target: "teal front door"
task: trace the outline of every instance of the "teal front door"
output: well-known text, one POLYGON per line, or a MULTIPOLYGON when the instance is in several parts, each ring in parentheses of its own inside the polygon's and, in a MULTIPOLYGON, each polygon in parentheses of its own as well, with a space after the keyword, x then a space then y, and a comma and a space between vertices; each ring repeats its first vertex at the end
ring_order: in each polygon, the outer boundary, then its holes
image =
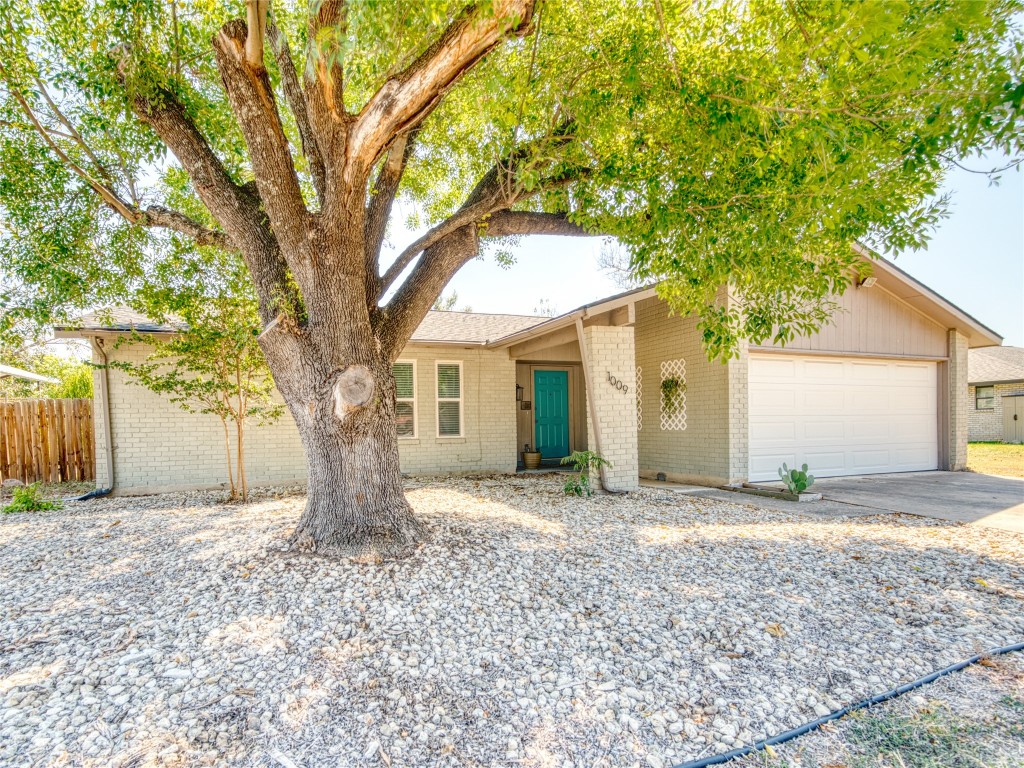
POLYGON ((534 374, 535 430, 535 449, 541 452, 542 459, 559 459, 569 454, 568 371, 536 370, 534 374))

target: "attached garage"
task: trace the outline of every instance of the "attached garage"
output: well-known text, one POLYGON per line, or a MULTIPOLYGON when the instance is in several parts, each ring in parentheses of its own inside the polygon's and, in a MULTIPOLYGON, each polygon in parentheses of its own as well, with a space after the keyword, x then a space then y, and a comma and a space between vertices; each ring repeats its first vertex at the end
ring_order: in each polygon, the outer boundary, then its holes
MULTIPOLYGON (((967 396, 967 349, 999 345, 1001 337, 883 259, 871 260, 872 280, 859 280, 835 300, 832 319, 815 333, 780 341, 770 339, 742 346, 727 363, 707 360, 699 317, 674 315, 658 297, 638 299, 636 309, 636 357, 638 393, 638 462, 641 476, 706 485, 777 481, 779 467, 807 465, 816 477, 963 469, 966 464, 968 407, 967 396), (666 385, 681 393, 677 419, 666 419, 666 385)), ((742 302, 725 290, 719 295, 722 305, 742 312, 742 302)))
POLYGON ((938 367, 936 362, 777 354, 752 354, 749 363, 749 478, 755 481, 776 480, 778 468, 785 462, 791 467, 807 463, 814 475, 822 477, 938 469, 939 464, 938 395, 938 367))

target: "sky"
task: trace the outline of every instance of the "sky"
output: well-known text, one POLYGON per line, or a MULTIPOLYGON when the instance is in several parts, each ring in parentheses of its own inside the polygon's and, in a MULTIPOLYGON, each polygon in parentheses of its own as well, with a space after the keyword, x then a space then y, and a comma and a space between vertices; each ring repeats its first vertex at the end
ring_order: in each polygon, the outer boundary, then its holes
MULTIPOLYGON (((902 253, 893 263, 1004 337, 1004 344, 1024 347, 1024 176, 1019 169, 1003 173, 1000 185, 991 185, 987 175, 956 169, 946 178, 944 191, 951 192, 951 215, 940 223, 926 250, 902 253)), ((503 269, 491 258, 473 260, 455 276, 444 293, 458 293, 457 309, 469 307, 478 312, 535 314, 543 299, 559 314, 621 291, 614 281, 596 267, 603 238, 535 237, 523 238, 514 251, 517 261, 510 269, 503 269)), ((963 162, 971 170, 988 170, 1006 165, 1008 158, 992 155, 963 162)), ((394 238, 403 246, 407 237, 394 238)))

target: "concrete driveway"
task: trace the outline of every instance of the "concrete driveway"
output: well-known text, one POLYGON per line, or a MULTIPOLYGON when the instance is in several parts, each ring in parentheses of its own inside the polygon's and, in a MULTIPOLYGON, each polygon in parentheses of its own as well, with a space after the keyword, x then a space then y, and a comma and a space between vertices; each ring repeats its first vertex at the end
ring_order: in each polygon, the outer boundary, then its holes
POLYGON ((878 511, 901 512, 1002 529, 1024 534, 1024 480, 965 472, 932 472, 902 473, 820 479, 811 489, 822 494, 824 500, 878 511))
MULTIPOLYGON (((884 512, 905 513, 1006 530, 1024 535, 1024 480, 966 472, 931 471, 817 479, 811 491, 823 494, 823 500, 801 504, 760 496, 747 495, 724 489, 641 480, 643 486, 663 488, 674 492, 782 510, 824 515, 869 515, 884 512)), ((781 483, 763 483, 775 487, 781 487, 781 483)))

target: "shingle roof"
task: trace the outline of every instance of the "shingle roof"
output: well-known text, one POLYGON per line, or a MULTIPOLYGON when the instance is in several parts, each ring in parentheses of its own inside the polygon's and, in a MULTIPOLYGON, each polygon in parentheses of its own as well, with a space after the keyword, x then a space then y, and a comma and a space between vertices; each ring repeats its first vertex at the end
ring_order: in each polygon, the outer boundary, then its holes
MULTIPOLYGON (((413 334, 412 341, 421 343, 434 342, 450 344, 483 344, 539 324, 551 318, 538 316, 442 311, 431 310, 413 334)), ((183 323, 160 324, 127 307, 116 307, 109 310, 84 315, 76 326, 65 330, 118 332, 137 331, 141 333, 172 333, 185 327, 183 323)))
POLYGON ((1024 348, 1007 346, 994 346, 969 350, 968 363, 968 383, 973 384, 980 384, 1018 381, 1024 380, 1024 348))
POLYGON ((63 328, 67 330, 100 331, 117 332, 115 331, 137 331, 141 333, 172 333, 186 327, 184 323, 158 323, 128 307, 118 306, 112 308, 83 315, 75 325, 63 328))
POLYGON ((475 313, 471 312, 429 311, 412 336, 412 341, 424 342, 431 341, 486 343, 540 324, 551 318, 525 315, 475 313))

